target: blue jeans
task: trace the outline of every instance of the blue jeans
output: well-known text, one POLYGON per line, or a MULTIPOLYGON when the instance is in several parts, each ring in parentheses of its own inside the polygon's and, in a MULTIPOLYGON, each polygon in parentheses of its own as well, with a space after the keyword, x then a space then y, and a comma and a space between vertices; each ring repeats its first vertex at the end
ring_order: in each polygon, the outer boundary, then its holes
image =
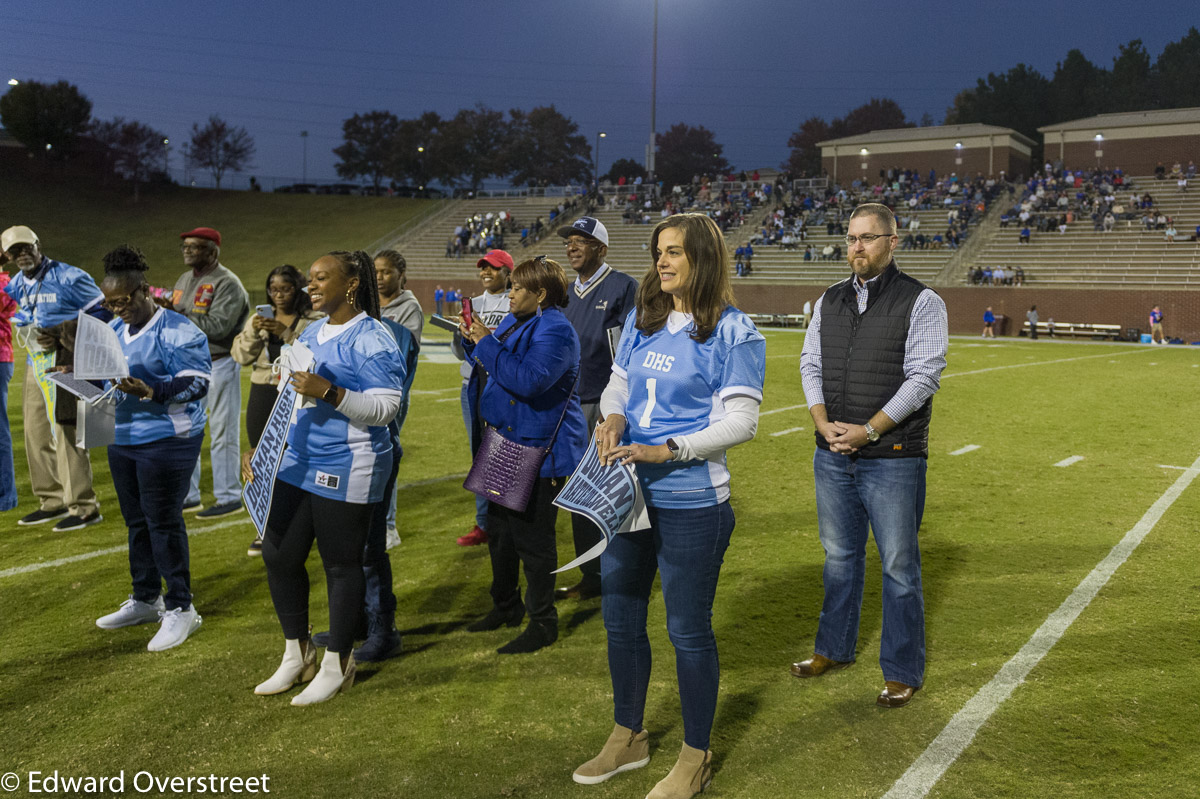
POLYGON ((188 537, 181 512, 194 462, 200 451, 203 436, 188 438, 169 438, 138 445, 113 445, 108 448, 109 466, 120 507, 128 529, 129 559, 134 599, 152 604, 161 593, 164 580, 167 588, 164 598, 166 609, 186 609, 191 603, 188 537))
POLYGON ((0 362, 0 512, 14 509, 18 503, 12 438, 8 418, 8 387, 14 372, 14 363, 10 362, 0 362))
MULTIPOLYGON (((475 432, 478 422, 477 410, 474 405, 468 383, 464 382, 460 395, 461 410, 465 427, 467 432, 472 455, 476 452, 480 442, 475 432)), ((484 530, 487 529, 488 501, 479 495, 473 495, 476 509, 475 518, 477 526, 484 530)))
POLYGON ((883 459, 852 458, 817 448, 814 458, 815 487, 820 539, 826 554, 823 576, 824 598, 814 651, 836 661, 854 661, 860 618, 865 568, 865 550, 869 525, 874 534, 882 566, 882 630, 879 661, 885 679, 919 687, 923 684, 925 661, 924 613, 918 533, 925 501, 927 459, 922 457, 883 459))
MULTIPOLYGON (((210 455, 213 480, 213 491, 216 504, 227 504, 241 499, 240 468, 241 398, 240 365, 229 356, 214 360, 208 394, 205 399, 210 433, 210 455)), ((200 502, 201 462, 197 456, 186 504, 190 505, 200 502)))
POLYGON ((727 501, 717 506, 685 509, 648 509, 651 529, 615 535, 601 557, 602 609, 608 640, 608 657, 613 689, 615 722, 633 730, 641 730, 651 669, 651 651, 646 629, 648 603, 656 571, 660 574, 669 637, 675 649, 677 677, 683 718, 685 744, 706 751, 716 709, 719 679, 719 659, 710 618, 720 569, 736 521, 727 501))

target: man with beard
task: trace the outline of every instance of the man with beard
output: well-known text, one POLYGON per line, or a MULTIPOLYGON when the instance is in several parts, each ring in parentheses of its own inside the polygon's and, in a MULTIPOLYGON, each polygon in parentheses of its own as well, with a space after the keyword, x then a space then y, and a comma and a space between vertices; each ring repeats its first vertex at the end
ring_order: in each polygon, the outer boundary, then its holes
POLYGON ((51 411, 47 400, 50 395, 39 383, 34 366, 36 360, 43 369, 72 363, 78 311, 82 310, 106 321, 112 317, 101 305, 103 296, 92 278, 81 269, 46 257, 41 251, 39 237, 27 226, 12 226, 0 234, 0 246, 19 270, 4 290, 21 308, 12 320, 18 331, 18 340, 28 351, 22 398, 25 444, 32 489, 41 507, 19 519, 18 525, 36 525, 58 519, 54 531, 74 530, 103 521, 92 485, 92 472, 87 450, 75 447, 75 399, 64 393, 51 411))
POLYGON ((880 658, 885 684, 876 704, 890 708, 904 706, 923 684, 925 663, 924 611, 917 532, 923 515, 932 399, 947 361, 948 331, 946 305, 935 292, 898 270, 892 257, 898 243, 895 217, 885 205, 870 203, 859 205, 851 215, 846 242, 852 276, 829 288, 819 301, 803 345, 800 366, 803 387, 815 428, 814 476, 820 539, 826 554, 823 576, 824 599, 812 657, 791 666, 793 676, 812 678, 854 663, 862 599, 868 525, 873 532, 881 560, 883 617, 880 658))
MULTIPOLYGON (((579 337, 581 367, 577 391, 590 436, 600 419, 599 402, 610 376, 618 338, 627 316, 634 307, 638 284, 633 278, 608 266, 605 262, 609 240, 606 228, 598 219, 585 216, 558 230, 558 235, 565 239, 567 260, 577 276, 568 293, 568 305, 563 311, 579 337)), ((582 577, 579 583, 556 589, 556 599, 585 599, 600 595, 600 559, 594 558, 580 566, 582 577)), ((579 514, 572 514, 573 537, 577 557, 583 554, 602 541, 602 534, 593 522, 579 514)))
MULTIPOLYGON (((209 519, 235 513, 242 508, 240 473, 240 416, 242 408, 240 376, 240 364, 229 355, 232 342, 244 325, 251 310, 248 295, 237 275, 219 262, 221 234, 213 228, 201 227, 180 234, 184 264, 190 269, 177 279, 168 307, 186 316, 207 335, 212 362, 212 374, 207 400, 208 419, 210 427, 210 453, 215 504, 197 513, 198 517, 209 519)), ((198 459, 184 507, 184 511, 200 509, 200 463, 198 459)))

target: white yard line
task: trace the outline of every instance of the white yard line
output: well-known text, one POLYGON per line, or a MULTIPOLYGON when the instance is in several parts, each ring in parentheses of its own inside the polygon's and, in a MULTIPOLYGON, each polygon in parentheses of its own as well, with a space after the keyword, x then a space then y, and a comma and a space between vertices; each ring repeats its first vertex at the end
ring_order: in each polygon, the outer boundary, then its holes
POLYGON ((1055 467, 1068 467, 1085 459, 1084 456, 1076 455, 1064 459, 1054 464, 1055 467))
POLYGON ((942 375, 942 380, 954 377, 990 372, 1000 370, 1019 368, 1070 362, 1095 358, 1111 358, 1121 355, 1142 354, 1148 351, 1139 349, 1121 353, 1105 353, 1101 354, 1032 362, 984 368, 962 372, 958 372, 942 375))
MULTIPOLYGON (((0 579, 70 564, 112 554, 128 552, 128 545, 119 545, 47 561, 42 561, 6 569, 0 571, 0 579)), ((187 535, 192 536, 243 525, 254 527, 248 516, 241 517, 189 530, 187 535)), ((402 484, 397 487, 401 489, 428 485, 446 481, 466 478, 466 473, 461 473, 402 484)))
POLYGON ((808 407, 803 404, 798 405, 794 405, 782 407, 767 411, 763 411, 758 415, 761 417, 775 414, 797 409, 806 408, 808 407))
POLYGON ((969 444, 948 454, 955 456, 961 455, 980 449, 980 445, 969 444))
POLYGON ((769 434, 773 437, 776 437, 802 431, 806 428, 800 427, 793 427, 780 431, 769 434))
POLYGON ((971 742, 981 727, 1058 641, 1116 571, 1130 556, 1180 495, 1200 473, 1199 456, 1157 500, 1137 523, 1110 552, 1081 582, 1060 606, 1053 612, 1015 656, 958 711, 925 751, 885 795, 882 799, 918 799, 926 795, 971 742))
POLYGON ((1158 467, 1160 468, 1164 468, 1178 470, 1185 470, 1189 467, 1176 466, 1172 465, 1159 464, 1158 467))

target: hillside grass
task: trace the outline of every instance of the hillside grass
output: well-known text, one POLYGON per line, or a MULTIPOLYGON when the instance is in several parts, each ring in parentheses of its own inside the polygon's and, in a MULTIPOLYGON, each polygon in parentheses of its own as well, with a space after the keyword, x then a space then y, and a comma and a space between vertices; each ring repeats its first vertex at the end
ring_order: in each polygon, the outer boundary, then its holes
MULTIPOLYGON (((204 524, 189 516, 193 589, 204 624, 182 647, 158 654, 145 651, 153 626, 102 631, 93 620, 116 607, 129 591, 125 536, 102 451, 91 453, 105 522, 67 536, 14 524, 32 506, 24 464, 19 403, 11 405, 22 506, 0 520, 0 614, 6 631, 0 653, 0 771, 101 775, 148 770, 159 776, 270 776, 272 793, 288 797, 344 795, 469 799, 489 797, 641 797, 671 768, 683 737, 675 675, 660 597, 652 600, 648 627, 655 658, 646 715, 653 750, 650 766, 595 786, 576 786, 569 773, 596 752, 611 728, 612 709, 599 600, 561 604, 559 642, 533 655, 502 657, 494 651, 516 631, 470 634, 464 626, 489 608, 487 551, 453 544, 472 525, 473 501, 460 485, 470 461, 459 415, 457 368, 438 346, 427 346, 416 380, 400 470, 399 526, 404 543, 391 551, 405 653, 381 665, 361 665, 357 685, 328 703, 303 709, 251 692, 278 664, 282 643, 260 561, 243 554, 254 533, 244 515, 204 524), (20 574, 4 570, 109 549, 115 552, 20 574)), ((811 421, 803 407, 763 416, 756 439, 730 452, 736 526, 713 609, 723 677, 712 743, 716 768, 711 797, 880 797, 1182 473, 1200 454, 1200 428, 1186 423, 1200 373, 1200 350, 1098 344, 954 339, 932 424, 928 501, 921 533, 929 652, 926 688, 903 710, 878 709, 880 608, 878 557, 868 544, 868 573, 856 666, 816 680, 796 681, 787 666, 810 654, 822 597, 820 549, 813 496, 811 421), (1072 454, 1085 458, 1067 469, 1053 465, 1072 454), (958 457, 949 454, 969 443, 981 448, 958 457)), ((1196 621, 1200 598, 1196 574, 1200 485, 1192 483, 1053 649, 988 722, 930 795, 934 797, 1183 797, 1200 784, 1195 738, 1196 621)), ((769 331, 765 411, 803 404, 797 364, 802 334, 769 331)), ((328 619, 323 577, 316 555, 310 559, 312 621, 321 630, 328 619)), ((568 519, 559 518, 559 561, 572 557, 568 519)), ((21 365, 9 396, 19 396, 21 365)))

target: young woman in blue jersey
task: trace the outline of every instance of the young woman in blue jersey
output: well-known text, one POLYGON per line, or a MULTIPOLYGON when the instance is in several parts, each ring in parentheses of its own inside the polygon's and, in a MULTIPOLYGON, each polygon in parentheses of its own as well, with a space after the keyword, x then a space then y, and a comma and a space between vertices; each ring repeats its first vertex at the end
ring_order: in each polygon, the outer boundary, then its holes
POLYGON ((480 421, 516 443, 545 447, 560 419, 564 420, 543 463, 526 509, 519 513, 491 501, 488 507, 488 545, 492 568, 491 595, 495 606, 488 614, 468 627, 473 633, 517 626, 527 613, 531 621, 517 638, 497 650, 502 654, 533 652, 556 641, 558 634, 554 592, 557 553, 555 535, 557 508, 552 503, 568 476, 575 470, 587 446, 586 424, 574 389, 579 371, 579 341, 573 327, 560 309, 567 304, 567 281, 561 266, 545 256, 523 262, 513 271, 509 300, 510 311, 493 333, 477 314, 470 328, 460 327, 468 357, 488 376, 479 404, 480 421), (519 571, 523 563, 527 587, 523 606, 519 589, 519 571))
POLYGON ((122 513, 128 528, 129 558, 133 592, 117 611, 96 620, 97 626, 106 630, 161 620, 159 630, 147 646, 153 652, 181 645, 201 624, 190 590, 189 544, 181 510, 201 446, 206 419, 204 403, 211 375, 211 361, 206 335, 186 317, 158 306, 150 296, 145 274, 148 267, 140 251, 122 245, 104 256, 105 276, 101 284, 104 307, 118 317, 111 323, 128 361, 130 376, 117 382, 119 401, 115 409, 115 443, 108 447, 109 466, 122 513))
MULTIPOLYGON (((392 452, 387 426, 400 409, 405 369, 395 340, 379 320, 379 301, 373 262, 365 252, 336 252, 321 257, 310 267, 308 285, 313 309, 328 315, 306 327, 288 355, 303 345, 315 356, 309 371, 292 371, 289 381, 300 396, 276 479, 262 548, 272 599, 285 636, 285 654, 275 674, 254 689, 260 695, 280 694, 299 682, 313 680, 291 703, 299 706, 325 701, 354 683, 355 664, 352 652, 353 636, 364 601, 363 550, 373 511, 383 499, 384 485, 391 468, 392 452), (328 648, 314 679, 317 659, 308 621, 309 577, 304 565, 315 539, 326 573, 330 620, 328 648)), ((243 478, 253 479, 249 453, 243 456, 243 478)))
POLYGON ((669 637, 674 647, 685 738, 677 763, 649 795, 653 799, 694 796, 711 780, 710 733, 716 707, 720 671, 711 614, 720 568, 734 527, 725 450, 754 437, 765 376, 765 340, 745 314, 733 306, 729 257, 721 231, 706 215, 682 214, 668 217, 655 228, 649 246, 656 262, 639 285, 635 312, 626 320, 609 383, 602 397, 597 447, 602 463, 635 463, 645 496, 652 528, 613 537, 602 557, 602 610, 607 634, 616 726, 599 755, 576 770, 574 781, 590 785, 649 762, 649 745, 642 721, 650 674, 651 655, 646 625, 648 603, 656 571, 660 575, 669 637))

